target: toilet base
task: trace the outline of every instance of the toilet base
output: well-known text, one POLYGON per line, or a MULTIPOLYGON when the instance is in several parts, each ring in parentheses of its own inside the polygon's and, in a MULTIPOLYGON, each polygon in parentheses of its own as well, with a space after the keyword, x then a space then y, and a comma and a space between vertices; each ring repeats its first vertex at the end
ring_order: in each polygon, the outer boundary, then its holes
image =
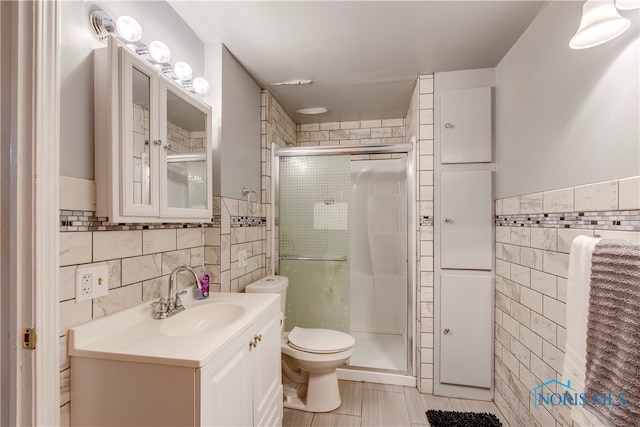
POLYGON ((329 371, 308 373, 308 378, 306 396, 302 399, 299 394, 293 393, 290 396, 285 389, 283 404, 284 407, 294 409, 310 412, 329 412, 338 408, 341 404, 341 400, 339 391, 337 374, 335 369, 329 371))

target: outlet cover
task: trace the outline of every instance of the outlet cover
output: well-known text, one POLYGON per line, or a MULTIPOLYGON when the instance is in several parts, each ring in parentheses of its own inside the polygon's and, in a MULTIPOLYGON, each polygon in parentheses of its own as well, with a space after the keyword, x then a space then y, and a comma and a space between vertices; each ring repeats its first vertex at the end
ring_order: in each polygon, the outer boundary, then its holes
POLYGON ((76 268, 76 293, 75 291, 76 302, 80 302, 92 299, 96 297, 107 295, 108 291, 108 266, 104 263, 100 263, 76 268))
POLYGON ((247 250, 239 250, 238 253, 238 267, 245 267, 247 264, 247 250))

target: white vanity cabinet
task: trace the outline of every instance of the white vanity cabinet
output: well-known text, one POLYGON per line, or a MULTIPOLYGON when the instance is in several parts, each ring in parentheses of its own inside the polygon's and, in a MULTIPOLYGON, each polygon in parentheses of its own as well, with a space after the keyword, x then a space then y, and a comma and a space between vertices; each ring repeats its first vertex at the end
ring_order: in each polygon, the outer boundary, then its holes
MULTIPOLYGON (((283 412, 280 345, 280 300, 272 298, 267 306, 263 305, 259 313, 228 340, 217 342, 227 332, 181 337, 161 336, 154 333, 166 320, 147 320, 145 315, 142 323, 114 333, 109 331, 114 323, 108 324, 109 319, 97 319, 95 327, 81 325, 73 329, 70 340, 71 386, 71 426, 107 425, 151 426, 281 426, 283 412), (123 338, 119 334, 128 335, 143 331, 142 338, 123 338), (216 349, 212 355, 204 356, 210 350, 200 350, 209 346, 216 349), (195 359, 183 359, 182 353, 195 359)), ((253 308, 263 303, 253 301, 253 308)), ((245 294, 232 294, 236 299, 245 294)))
POLYGON ((96 210, 97 216, 107 217, 112 223, 210 221, 212 214, 211 108, 127 47, 110 36, 107 47, 94 50, 94 99, 96 210))
POLYGON ((237 339, 212 361, 200 370, 200 401, 201 413, 200 426, 273 426, 282 424, 282 399, 280 341, 280 323, 279 316, 272 316, 261 328, 253 328, 237 339))

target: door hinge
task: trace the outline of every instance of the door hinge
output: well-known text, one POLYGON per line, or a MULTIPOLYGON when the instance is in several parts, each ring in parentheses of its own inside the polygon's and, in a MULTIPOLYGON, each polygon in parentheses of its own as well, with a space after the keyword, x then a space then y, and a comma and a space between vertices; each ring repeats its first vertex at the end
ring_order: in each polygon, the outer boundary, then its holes
POLYGON ((36 347, 37 337, 35 328, 24 328, 23 331, 23 339, 22 346, 24 349, 28 349, 35 350, 36 347))

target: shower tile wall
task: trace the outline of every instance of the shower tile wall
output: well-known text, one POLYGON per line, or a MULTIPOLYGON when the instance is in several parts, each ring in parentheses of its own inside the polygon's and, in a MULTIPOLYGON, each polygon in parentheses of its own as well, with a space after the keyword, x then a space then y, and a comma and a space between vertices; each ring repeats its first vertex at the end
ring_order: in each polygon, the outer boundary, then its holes
POLYGON ((529 390, 550 379, 561 380, 566 336, 566 297, 569 254, 572 240, 579 235, 640 240, 640 177, 623 179, 496 200, 496 261, 495 354, 495 402, 511 426, 571 426, 570 411, 564 406, 533 406, 533 396, 529 390))
POLYGON ((386 144, 402 143, 406 142, 405 137, 405 118, 398 118, 396 119, 332 122, 313 124, 305 124, 297 125, 297 134, 296 138, 298 146, 355 145, 386 144))
POLYGON ((296 124, 267 90, 263 90, 261 96, 261 134, 262 202, 267 222, 266 245, 266 260, 267 274, 273 274, 277 272, 272 270, 272 259, 278 256, 278 249, 277 238, 278 234, 277 225, 274 234, 271 229, 273 222, 271 218, 273 201, 271 192, 272 188, 272 144, 281 147, 296 146, 296 124), (273 247, 276 253, 272 254, 273 247), (273 237, 276 241, 272 242, 273 237))

